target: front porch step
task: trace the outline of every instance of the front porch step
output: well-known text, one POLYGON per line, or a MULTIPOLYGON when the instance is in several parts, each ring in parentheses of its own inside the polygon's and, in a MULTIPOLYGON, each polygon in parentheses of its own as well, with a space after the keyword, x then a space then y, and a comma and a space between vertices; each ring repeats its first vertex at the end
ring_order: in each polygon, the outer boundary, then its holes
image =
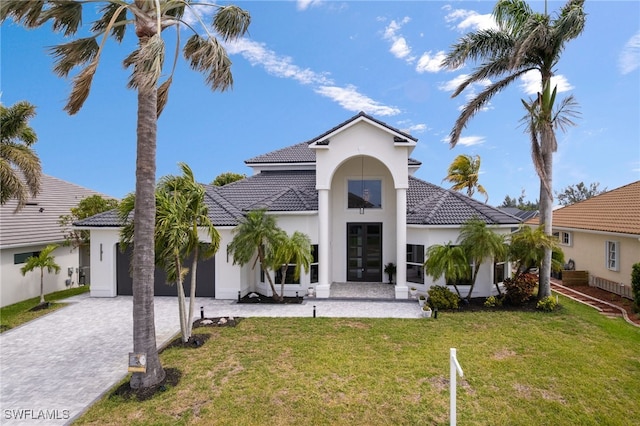
POLYGON ((330 298, 361 299, 395 299, 395 285, 377 282, 335 282, 331 284, 330 291, 330 298))

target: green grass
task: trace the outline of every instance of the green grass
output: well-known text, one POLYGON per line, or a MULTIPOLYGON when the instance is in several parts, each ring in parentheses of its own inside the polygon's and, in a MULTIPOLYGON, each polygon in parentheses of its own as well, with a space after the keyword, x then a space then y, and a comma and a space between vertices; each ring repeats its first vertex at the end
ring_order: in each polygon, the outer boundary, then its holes
MULTIPOLYGON (((39 304, 40 296, 0 308, 0 331, 3 332, 7 330, 18 326, 56 310, 66 305, 59 303, 53 303, 46 309, 31 311, 30 310, 39 304)), ((49 302, 54 302, 65 299, 69 297, 88 292, 90 286, 82 286, 80 287, 72 288, 51 293, 45 296, 45 300, 49 302)))
POLYGON ((196 349, 170 348, 161 354, 163 367, 180 369, 182 377, 178 385, 143 402, 107 395, 79 419, 78 424, 193 425, 350 425, 449 424, 449 348, 455 347, 465 376, 458 379, 458 422, 464 425, 628 425, 640 418, 640 330, 619 319, 609 319, 588 308, 561 297, 562 309, 553 313, 515 312, 441 313, 437 320, 415 319, 254 318, 242 320, 236 328, 200 328, 194 332, 212 334, 204 346, 196 349))

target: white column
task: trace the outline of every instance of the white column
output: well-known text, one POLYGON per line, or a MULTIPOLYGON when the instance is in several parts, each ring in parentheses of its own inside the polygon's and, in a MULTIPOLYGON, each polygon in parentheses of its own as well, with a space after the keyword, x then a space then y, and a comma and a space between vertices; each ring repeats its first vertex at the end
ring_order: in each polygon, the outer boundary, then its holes
POLYGON ((318 255, 319 281, 316 287, 316 297, 321 298, 328 298, 330 294, 330 290, 331 280, 329 267, 330 263, 329 220, 329 189, 318 189, 318 212, 319 240, 318 255))
POLYGON ((396 278, 395 295, 396 299, 408 299, 408 287, 406 281, 406 246, 407 238, 406 215, 407 192, 406 188, 396 188, 396 263, 397 267, 396 274, 396 278))

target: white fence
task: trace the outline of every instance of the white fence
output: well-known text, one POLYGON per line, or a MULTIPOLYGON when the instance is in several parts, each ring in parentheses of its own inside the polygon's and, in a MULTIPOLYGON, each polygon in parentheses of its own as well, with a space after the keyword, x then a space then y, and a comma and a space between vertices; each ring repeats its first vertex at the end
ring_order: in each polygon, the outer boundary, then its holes
POLYGON ((626 285, 599 277, 589 275, 589 286, 596 287, 632 300, 633 298, 631 286, 626 285))

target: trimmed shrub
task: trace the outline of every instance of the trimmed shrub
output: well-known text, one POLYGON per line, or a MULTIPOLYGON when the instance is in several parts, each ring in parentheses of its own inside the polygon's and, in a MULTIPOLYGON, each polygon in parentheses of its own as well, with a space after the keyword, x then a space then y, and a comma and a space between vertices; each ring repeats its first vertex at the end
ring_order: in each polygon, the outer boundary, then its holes
POLYGON ((526 273, 517 275, 514 279, 508 278, 504 280, 505 293, 505 300, 513 305, 521 305, 528 301, 533 295, 535 288, 538 283, 538 276, 531 274, 526 273))
POLYGON ((632 266, 631 282, 634 301, 634 310, 640 313, 640 263, 637 263, 632 266))
POLYGON ((541 310, 545 312, 551 312, 557 308, 558 304, 554 296, 548 296, 538 301, 536 305, 536 309, 541 310))
POLYGON ((428 295, 427 304, 432 308, 436 308, 440 310, 445 309, 458 309, 459 296, 453 292, 446 287, 442 286, 432 286, 428 291, 428 295))
POLYGON ((486 307, 490 308, 497 307, 501 307, 502 305, 502 298, 498 298, 494 296, 490 296, 485 300, 484 305, 486 307))

